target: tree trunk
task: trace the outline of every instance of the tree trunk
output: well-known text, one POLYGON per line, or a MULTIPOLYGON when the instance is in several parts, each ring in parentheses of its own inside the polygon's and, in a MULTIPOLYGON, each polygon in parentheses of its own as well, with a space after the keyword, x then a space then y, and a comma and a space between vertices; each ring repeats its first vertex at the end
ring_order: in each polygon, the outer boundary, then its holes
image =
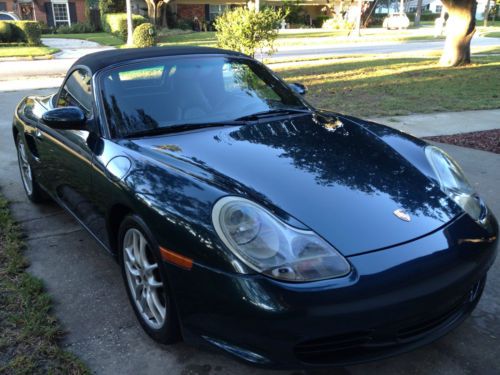
POLYGON ((367 7, 363 11, 361 16, 362 22, 363 27, 367 27, 369 26, 369 22, 372 14, 378 4, 378 1, 371 1, 367 7))
POLYGON ((477 4, 476 0, 443 0, 443 4, 446 8, 449 15, 446 26, 446 37, 445 46, 440 61, 440 65, 450 67, 469 64, 471 62, 470 51, 470 46, 471 40, 475 32, 475 13, 477 4))
POLYGON ((133 43, 133 28, 132 17, 131 4, 131 0, 126 0, 126 4, 127 22, 127 45, 132 47, 133 43))
POLYGON ((423 0, 418 0, 417 3, 417 7, 414 21, 414 25, 415 27, 419 27, 420 26, 420 22, 422 10, 422 6, 423 0))
POLYGON ((162 7, 162 27, 168 29, 167 12, 168 4, 164 3, 164 5, 162 7))
POLYGON ((146 0, 146 2, 148 10, 148 16, 153 23, 157 22, 156 21, 156 5, 155 1, 151 0, 146 0))
POLYGON ((487 0, 485 8, 483 26, 486 27, 488 26, 488 18, 490 10, 490 0, 487 0))

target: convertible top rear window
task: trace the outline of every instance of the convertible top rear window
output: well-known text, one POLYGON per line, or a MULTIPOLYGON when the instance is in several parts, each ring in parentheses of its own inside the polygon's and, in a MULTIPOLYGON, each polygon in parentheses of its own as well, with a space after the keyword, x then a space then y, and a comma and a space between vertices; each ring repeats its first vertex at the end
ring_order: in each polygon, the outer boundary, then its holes
POLYGON ((188 124, 198 124, 231 121, 238 118, 260 112, 291 107, 299 109, 305 108, 303 102, 284 84, 273 76, 266 68, 251 60, 243 58, 218 56, 185 56, 172 58, 161 58, 139 62, 108 70, 101 75, 102 99, 108 122, 114 136, 120 137, 155 129, 188 124))

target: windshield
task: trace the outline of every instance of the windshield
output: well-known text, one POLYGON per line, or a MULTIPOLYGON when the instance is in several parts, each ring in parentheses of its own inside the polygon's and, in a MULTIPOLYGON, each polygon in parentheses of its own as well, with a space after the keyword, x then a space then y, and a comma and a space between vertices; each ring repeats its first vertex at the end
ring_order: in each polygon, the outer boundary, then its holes
POLYGON ((143 133, 149 130, 159 130, 180 125, 193 124, 223 123, 254 114, 283 109, 291 109, 306 110, 307 108, 299 97, 261 65, 249 59, 218 56, 183 56, 182 57, 155 59, 131 64, 106 71, 101 75, 102 99, 108 122, 114 136, 121 137, 136 133, 143 133))

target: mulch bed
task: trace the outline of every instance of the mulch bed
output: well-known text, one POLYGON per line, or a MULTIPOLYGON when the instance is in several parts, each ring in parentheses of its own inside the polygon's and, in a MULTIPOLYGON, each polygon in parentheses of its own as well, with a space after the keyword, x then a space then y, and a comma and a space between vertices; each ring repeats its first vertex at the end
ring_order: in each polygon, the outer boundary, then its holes
POLYGON ((459 134, 429 137, 425 137, 426 140, 449 144, 492 152, 500 155, 500 129, 492 130, 459 134))

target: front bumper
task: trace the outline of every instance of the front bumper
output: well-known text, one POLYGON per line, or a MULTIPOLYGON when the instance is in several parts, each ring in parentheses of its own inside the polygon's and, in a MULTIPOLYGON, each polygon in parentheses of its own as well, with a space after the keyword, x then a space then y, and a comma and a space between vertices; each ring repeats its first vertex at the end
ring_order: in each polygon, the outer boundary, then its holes
POLYGON ((317 367, 358 363, 394 355, 426 344, 444 335, 463 321, 476 305, 482 292, 487 271, 495 259, 498 229, 494 217, 488 217, 490 230, 485 230, 470 219, 466 214, 445 227, 423 238, 383 250, 348 257, 355 271, 343 278, 298 284, 280 282, 260 275, 240 275, 223 273, 196 265, 190 272, 169 266, 169 279, 174 292, 185 339, 192 342, 211 343, 249 362, 269 367, 286 368, 317 367))

